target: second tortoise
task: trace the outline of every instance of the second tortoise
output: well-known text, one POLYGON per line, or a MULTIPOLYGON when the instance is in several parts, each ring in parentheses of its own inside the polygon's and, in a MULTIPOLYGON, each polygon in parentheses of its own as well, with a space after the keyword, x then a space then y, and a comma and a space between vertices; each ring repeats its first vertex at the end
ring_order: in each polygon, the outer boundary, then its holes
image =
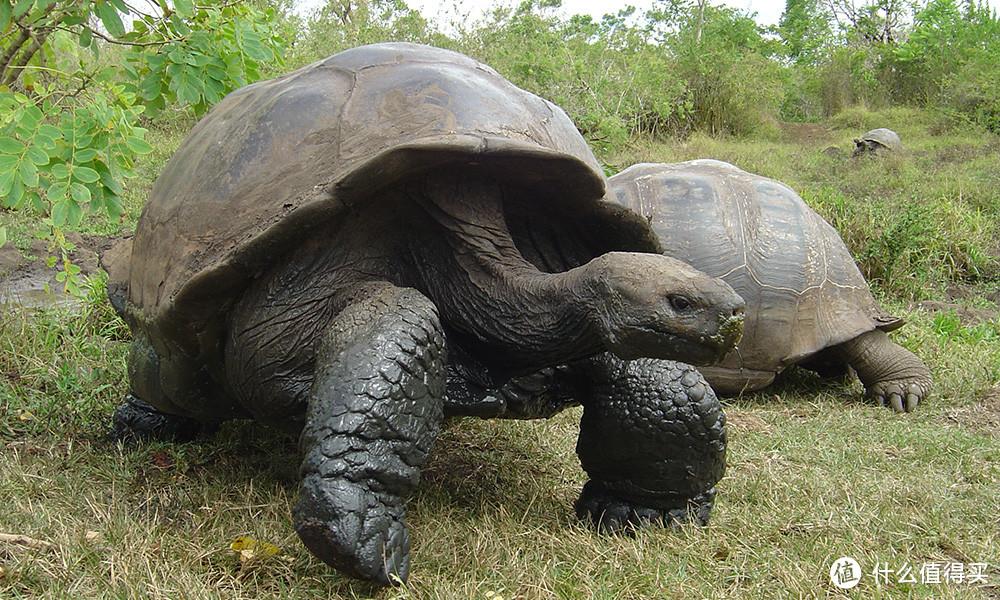
POLYGON ((727 396, 762 389, 787 367, 796 363, 825 375, 844 375, 850 365, 864 385, 868 399, 902 412, 912 411, 932 390, 932 376, 924 364, 915 354, 893 342, 886 334, 905 323, 878 305, 857 265, 837 232, 789 187, 775 180, 755 175, 721 161, 703 159, 674 164, 638 164, 609 179, 609 198, 631 207, 649 220, 668 254, 729 283, 747 302, 743 337, 736 348, 718 364, 700 369, 716 392, 727 396))

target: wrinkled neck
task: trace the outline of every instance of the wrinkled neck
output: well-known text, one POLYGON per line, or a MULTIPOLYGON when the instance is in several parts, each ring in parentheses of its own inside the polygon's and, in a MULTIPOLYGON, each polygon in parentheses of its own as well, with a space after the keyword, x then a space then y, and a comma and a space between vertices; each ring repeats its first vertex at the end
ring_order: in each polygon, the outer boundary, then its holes
POLYGON ((429 177, 407 191, 434 222, 432 233, 418 241, 422 245, 412 252, 422 288, 435 303, 449 332, 470 354, 494 363, 520 368, 553 365, 595 354, 603 349, 602 341, 588 314, 588 301, 582 267, 561 273, 543 273, 521 256, 507 227, 503 210, 504 187, 487 178, 429 177))

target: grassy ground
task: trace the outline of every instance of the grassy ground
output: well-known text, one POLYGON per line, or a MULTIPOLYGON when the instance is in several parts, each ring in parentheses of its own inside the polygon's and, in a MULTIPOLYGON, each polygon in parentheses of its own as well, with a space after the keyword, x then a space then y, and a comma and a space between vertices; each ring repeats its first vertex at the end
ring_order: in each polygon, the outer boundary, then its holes
MULTIPOLYGON (((642 532, 634 538, 602 537, 575 523, 571 506, 585 478, 574 455, 578 410, 540 422, 449 421, 409 510, 415 568, 405 589, 379 590, 340 576, 312 557, 296 539, 289 519, 299 458, 294 441, 254 423, 228 423, 214 438, 193 443, 122 448, 107 442, 108 414, 122 396, 127 329, 111 314, 95 281, 91 296, 72 312, 3 310, 0 317, 0 533, 26 538, 0 540, 0 598, 161 598, 165 599, 366 598, 476 599, 551 598, 1000 598, 1000 321, 963 308, 995 309, 1000 173, 997 138, 958 131, 935 132, 936 122, 925 114, 900 111, 879 115, 853 112, 822 126, 786 126, 771 140, 744 141, 694 137, 683 142, 635 147, 604 159, 615 168, 640 160, 672 161, 711 156, 786 181, 838 225, 890 309, 908 315, 909 325, 892 335, 926 361, 936 377, 936 392, 915 413, 903 416, 858 403, 860 384, 830 384, 793 369, 768 390, 729 403, 729 467, 709 527, 642 532), (849 152, 851 136, 879 124, 899 130, 909 150, 890 162, 852 162, 822 151, 830 145, 849 152), (930 564, 988 564, 985 583, 921 583, 920 568, 930 564), (857 589, 841 592, 829 584, 829 566, 842 555, 856 558, 866 573, 857 589), (238 555, 229 546, 240 535, 278 546, 278 554, 238 555), (899 583, 895 572, 880 586, 870 574, 877 563, 892 569, 913 568, 918 583, 899 583), (918 300, 955 302, 954 311, 932 312, 915 307, 918 300)), ((161 151, 130 190, 133 219, 166 151, 161 151)), ((161 133, 161 149, 177 144, 178 133, 161 133)))

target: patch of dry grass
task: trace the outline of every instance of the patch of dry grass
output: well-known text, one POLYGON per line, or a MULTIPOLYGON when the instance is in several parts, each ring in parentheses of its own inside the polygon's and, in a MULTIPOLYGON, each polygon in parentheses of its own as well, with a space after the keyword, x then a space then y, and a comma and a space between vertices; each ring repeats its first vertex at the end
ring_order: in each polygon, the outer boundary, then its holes
MULTIPOLYGON (((911 302, 913 295, 995 309, 995 279, 980 279, 940 282, 927 277, 904 289, 877 288, 890 310, 905 315, 910 323, 892 336, 924 359, 935 375, 936 391, 914 414, 900 415, 858 402, 860 384, 830 383, 793 367, 766 391, 729 402, 729 465, 709 527, 643 531, 633 538, 600 536, 575 521, 572 505, 585 479, 574 453, 579 409, 539 422, 458 420, 446 424, 422 485, 409 502, 414 567, 407 587, 381 590, 337 574, 308 553, 293 533, 290 516, 300 458, 292 439, 250 423, 227 423, 213 439, 178 445, 155 444, 123 449, 106 441, 107 416, 122 396, 126 332, 97 294, 76 313, 28 312, 8 307, 0 314, 0 533, 40 540, 42 545, 0 538, 0 599, 223 599, 334 598, 506 600, 520 599, 889 598, 1000 599, 1000 321, 966 320, 962 311, 924 311, 911 302), (988 562, 987 584, 875 582, 870 573, 877 563, 896 569, 934 564, 988 562), (852 555, 867 572, 858 588, 843 593, 829 584, 831 562, 852 555), (277 555, 240 556, 229 546, 240 535, 278 546, 277 555), (965 291, 959 301, 946 290, 957 284, 965 291)), ((906 194, 956 217, 946 234, 960 237, 980 222, 979 251, 988 257, 996 219, 979 222, 975 206, 988 207, 1000 197, 993 142, 925 135, 916 127, 901 132, 912 153, 879 174, 875 163, 850 166, 794 141, 729 141, 693 136, 686 143, 636 149, 621 161, 715 157, 787 182, 847 226, 845 237, 875 238, 860 210, 875 197, 888 217, 906 194)), ((830 128, 831 144, 849 143, 850 131, 830 128)))

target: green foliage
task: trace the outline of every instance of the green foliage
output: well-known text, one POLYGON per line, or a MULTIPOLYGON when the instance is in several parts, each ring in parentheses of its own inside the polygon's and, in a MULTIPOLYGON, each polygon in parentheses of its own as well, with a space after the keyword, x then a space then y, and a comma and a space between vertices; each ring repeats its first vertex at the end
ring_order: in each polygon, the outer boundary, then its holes
POLYGON ((693 6, 688 2, 675 1, 658 3, 650 14, 651 26, 662 44, 675 59, 675 70, 685 84, 691 104, 691 119, 694 127, 716 133, 746 134, 765 129, 777 115, 783 98, 783 84, 780 66, 773 58, 778 50, 773 41, 765 38, 762 29, 743 11, 703 3, 693 6))
POLYGON ((289 50, 289 62, 296 67, 307 64, 348 48, 371 43, 394 41, 403 41, 449 47, 453 42, 433 29, 419 12, 411 8, 402 0, 327 0, 307 15, 298 32, 296 42, 289 50))
POLYGON ((566 20, 557 15, 550 4, 528 1, 512 9, 497 9, 472 31, 465 32, 457 48, 495 67, 515 83, 562 106, 588 138, 600 148, 610 148, 639 138, 686 134, 700 128, 740 135, 767 129, 777 115, 781 99, 782 68, 771 57, 776 49, 750 17, 739 11, 681 1, 659 3, 644 16, 630 8, 598 20, 577 14, 566 20))
POLYGON ((943 81, 943 108, 955 112, 965 120, 975 123, 994 133, 1000 133, 1000 35, 985 43, 983 47, 972 50, 967 61, 954 72, 946 75, 943 81))
POLYGON ((525 1, 513 10, 497 10, 463 39, 459 49, 493 66, 515 83, 559 105, 570 115, 586 137, 602 149, 623 144, 634 137, 664 135, 684 127, 690 106, 684 84, 674 75, 671 58, 655 45, 648 42, 644 32, 632 24, 634 14, 630 10, 595 21, 589 16, 575 16, 566 21, 548 12, 551 7, 525 1), (635 69, 636 64, 644 64, 644 69, 635 69))
POLYGON ((249 3, 223 3, 197 7, 189 2, 177 2, 173 13, 166 19, 147 15, 134 22, 132 31, 118 40, 131 46, 125 57, 124 72, 127 76, 128 90, 136 94, 148 111, 159 111, 167 105, 190 106, 196 114, 202 114, 231 90, 259 79, 262 65, 276 61, 282 42, 268 30, 276 15, 273 8, 259 9, 249 3))
POLYGON ((903 91, 916 101, 928 103, 946 95, 946 89, 952 74, 958 71, 975 55, 980 55, 989 42, 994 42, 1000 33, 1000 23, 984 3, 971 2, 962 10, 957 0, 930 0, 925 7, 916 14, 913 26, 906 41, 895 49, 895 57, 902 71, 908 76, 907 87, 903 91))
POLYGON ((171 5, 162 0, 157 11, 146 14, 120 0, 73 1, 61 0, 0 0, 0 143, 0 193, 3 209, 30 211, 37 215, 62 259, 66 289, 73 292, 77 285, 76 272, 66 257, 69 251, 62 230, 79 228, 85 219, 104 216, 119 222, 123 217, 122 182, 133 175, 134 157, 151 151, 139 122, 140 115, 154 113, 168 104, 188 106, 200 114, 230 90, 259 77, 260 64, 275 61, 282 42, 268 30, 275 11, 245 2, 229 3, 213 0, 201 6, 183 0, 171 5))
POLYGON ((53 227, 78 227, 86 212, 105 214, 117 219, 123 212, 120 181, 132 175, 132 155, 148 152, 150 147, 143 139, 145 131, 134 125, 143 107, 132 105, 122 86, 111 81, 104 81, 106 94, 95 95, 87 107, 63 100, 56 91, 51 93, 40 83, 35 85, 33 101, 22 93, 0 91, 0 188, 4 208, 17 209, 27 206, 48 217, 53 227))
POLYGON ((872 46, 893 45, 900 39, 907 15, 907 10, 912 8, 917 4, 917 0, 862 0, 859 6, 855 0, 826 0, 847 42, 855 46, 872 46))
POLYGON ((830 12, 817 0, 786 0, 786 7, 780 18, 777 31, 784 44, 786 55, 797 64, 802 65, 813 64, 821 59, 825 50, 833 40, 830 12))

